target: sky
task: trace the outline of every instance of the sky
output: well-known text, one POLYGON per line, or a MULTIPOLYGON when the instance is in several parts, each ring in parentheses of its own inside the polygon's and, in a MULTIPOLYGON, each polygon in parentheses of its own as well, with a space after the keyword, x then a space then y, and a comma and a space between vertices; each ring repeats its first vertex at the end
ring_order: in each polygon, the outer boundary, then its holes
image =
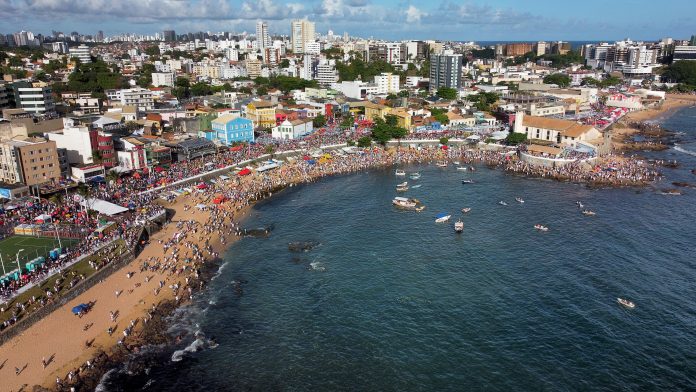
POLYGON ((53 30, 89 34, 102 30, 107 36, 126 32, 153 34, 171 28, 178 33, 201 31, 255 32, 255 21, 266 20, 271 34, 290 34, 290 20, 305 18, 315 22, 317 32, 325 34, 329 29, 339 36, 347 32, 352 36, 399 40, 404 39, 428 39, 468 41, 504 40, 508 41, 567 40, 581 41, 630 39, 639 40, 657 40, 663 37, 687 39, 696 32, 696 0, 575 0, 435 0, 423 1, 399 0, 103 0, 0 0, 0 31, 5 34, 23 30, 46 34, 53 30))

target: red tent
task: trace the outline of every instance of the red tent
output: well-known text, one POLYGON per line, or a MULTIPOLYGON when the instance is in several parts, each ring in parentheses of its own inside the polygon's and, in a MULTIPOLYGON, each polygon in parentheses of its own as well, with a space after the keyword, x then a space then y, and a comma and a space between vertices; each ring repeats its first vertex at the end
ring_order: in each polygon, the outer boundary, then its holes
POLYGON ((308 155, 304 155, 303 158, 304 161, 307 161, 311 159, 308 155))
POLYGON ((209 187, 204 183, 201 183, 197 185, 197 188, 200 189, 205 189, 209 187))
POLYGON ((239 176, 243 176, 251 174, 251 170, 247 168, 245 168, 238 173, 239 176))
POLYGON ((448 148, 448 146, 444 145, 442 146, 441 147, 442 150, 447 150, 448 148))
POLYGON ((232 151, 238 151, 242 150, 243 146, 239 145, 235 146, 234 146, 229 149, 232 151))

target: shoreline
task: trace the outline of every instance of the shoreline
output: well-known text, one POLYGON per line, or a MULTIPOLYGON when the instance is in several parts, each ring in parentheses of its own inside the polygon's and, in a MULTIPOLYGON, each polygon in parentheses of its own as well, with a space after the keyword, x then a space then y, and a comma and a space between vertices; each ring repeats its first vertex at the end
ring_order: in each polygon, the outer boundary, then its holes
MULTIPOLYGON (((13 361, 20 365, 26 360, 26 369, 17 376, 10 375, 10 369, 17 365, 8 363, 0 370, 6 380, 14 380, 23 384, 14 383, 18 387, 41 380, 41 386, 56 390, 55 379, 83 366, 92 358, 119 350, 119 346, 112 337, 105 332, 108 326, 108 310, 116 308, 128 309, 117 318, 121 325, 116 330, 117 334, 127 320, 140 320, 152 317, 150 304, 163 304, 176 299, 173 310, 187 302, 179 299, 176 293, 165 288, 161 294, 157 291, 156 278, 141 283, 144 274, 135 272, 135 279, 123 276, 125 271, 137 271, 139 264, 154 257, 158 258, 167 253, 156 249, 156 240, 160 244, 178 233, 176 222, 180 223, 188 219, 193 220, 202 227, 214 217, 211 211, 198 211, 190 206, 209 201, 214 193, 196 193, 176 199, 172 204, 162 203, 165 207, 175 210, 174 219, 151 238, 149 243, 136 258, 101 282, 72 301, 74 303, 100 298, 97 304, 99 315, 89 313, 77 323, 72 315, 67 315, 68 305, 55 311, 23 333, 0 347, 0 365, 10 351, 17 347, 32 347, 13 361), (71 346, 64 353, 37 353, 36 345, 32 346, 32 340, 51 337, 51 330, 64 330, 66 325, 92 322, 91 326, 85 331, 72 331, 62 335, 63 346, 71 346), (35 365, 42 357, 51 358, 46 373, 35 365), (139 282, 124 296, 109 294, 131 285, 133 281, 139 282), (85 349, 81 342, 92 339, 91 347, 85 349), (32 380, 26 380, 34 375, 39 376, 32 380), (128 301, 120 301, 125 297, 128 301)), ((226 203, 222 210, 230 214, 223 217, 222 224, 228 216, 230 224, 243 222, 256 203, 280 191, 294 186, 313 183, 325 177, 353 174, 367 170, 390 168, 402 164, 430 164, 443 158, 449 160, 464 158, 464 150, 458 149, 455 157, 437 150, 428 150, 428 154, 424 159, 422 154, 411 160, 393 160, 397 153, 390 151, 371 153, 382 159, 368 159, 353 166, 341 166, 326 171, 319 165, 311 175, 298 169, 298 164, 288 165, 289 178, 285 178, 279 183, 265 183, 259 180, 266 188, 259 189, 246 199, 237 199, 226 203)), ((214 254, 225 251, 241 237, 237 235, 226 236, 222 233, 211 234, 205 241, 199 236, 196 246, 206 245, 212 264, 217 259, 214 254)), ((509 169, 506 165, 493 165, 508 173, 525 176, 552 179, 562 182, 578 182, 567 178, 553 178, 531 175, 509 169)), ((255 175, 234 180, 237 187, 242 187, 265 175, 255 175)), ((154 274, 168 285, 181 283, 173 283, 176 279, 162 271, 154 274)), ((491 166, 482 153, 482 159, 460 159, 465 162, 491 166)), ((143 331, 141 323, 137 322, 130 335, 135 336, 143 331)), ((591 186, 616 186, 617 184, 591 183, 586 183, 591 186)), ((192 257, 195 252, 182 249, 182 254, 192 257)), ((150 342, 144 341, 133 346, 136 350, 150 342)), ((228 191, 234 186, 226 184, 224 188, 228 191)), ((618 184, 624 186, 646 185, 640 184, 618 184)), ((107 369, 100 369, 100 379, 107 369)), ((176 267, 180 268, 183 264, 177 260, 176 267)), ((285 166, 277 170, 283 173, 285 166)), ((210 265, 205 259, 202 265, 210 265)), ((51 345, 48 341, 42 345, 51 345)), ((178 244, 175 249, 182 248, 178 244)))

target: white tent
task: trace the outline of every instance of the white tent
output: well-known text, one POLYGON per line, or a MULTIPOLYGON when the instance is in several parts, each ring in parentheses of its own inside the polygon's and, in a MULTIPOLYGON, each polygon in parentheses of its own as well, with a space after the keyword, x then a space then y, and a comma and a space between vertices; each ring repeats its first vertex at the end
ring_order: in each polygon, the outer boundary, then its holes
POLYGON ((85 201, 86 200, 81 201, 81 205, 87 208, 98 212, 107 215, 111 216, 128 211, 128 208, 123 207, 107 201, 101 199, 89 198, 85 201))
POLYGON ((48 214, 43 214, 34 218, 34 221, 39 221, 48 222, 52 220, 52 216, 48 214))

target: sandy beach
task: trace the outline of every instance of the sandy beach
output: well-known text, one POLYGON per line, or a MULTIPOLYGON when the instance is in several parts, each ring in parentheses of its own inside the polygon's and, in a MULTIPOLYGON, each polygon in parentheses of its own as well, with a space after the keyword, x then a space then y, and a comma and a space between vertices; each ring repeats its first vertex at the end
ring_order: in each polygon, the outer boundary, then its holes
POLYGON ((678 94, 667 94, 664 102, 658 107, 629 113, 613 127, 613 134, 615 138, 622 137, 637 132, 637 130, 627 125, 632 122, 638 122, 659 120, 668 117, 681 108, 696 105, 696 95, 678 94))
MULTIPOLYGON (((166 289, 170 284, 183 280, 182 276, 168 276, 161 272, 140 272, 140 266, 148 257, 162 257, 162 247, 157 245, 158 240, 167 241, 178 231, 175 221, 194 220, 204 226, 211 213, 192 208, 185 211, 184 205, 198 202, 195 195, 166 206, 176 212, 173 221, 150 239, 150 243, 137 258, 60 309, 52 313, 0 348, 0 377, 3 391, 31 390, 32 385, 39 384, 45 387, 56 386, 56 377, 64 378, 68 372, 79 367, 102 350, 108 353, 123 336, 121 331, 129 325, 131 320, 140 320, 153 305, 167 299, 175 299, 174 291, 166 289), (94 308, 80 319, 70 312, 71 305, 95 301, 94 308), (110 311, 120 314, 115 322, 111 322, 110 311), (164 288, 156 295, 160 280, 165 282, 164 288), (106 330, 115 325, 114 334, 110 337, 106 330), (84 343, 88 341, 94 341, 88 349, 84 343), (44 367, 41 360, 48 360, 48 365, 44 367), (126 272, 135 272, 130 278, 126 272), (17 367, 21 372, 15 375, 17 367)), ((209 244, 219 252, 223 248, 219 236, 212 236, 209 244)), ((191 251, 179 245, 179 252, 182 258, 191 256, 191 251)), ((248 207, 234 213, 235 220, 248 211, 248 207)), ((227 239, 227 246, 237 238, 227 239)), ((134 330, 138 331, 139 323, 134 330)))

